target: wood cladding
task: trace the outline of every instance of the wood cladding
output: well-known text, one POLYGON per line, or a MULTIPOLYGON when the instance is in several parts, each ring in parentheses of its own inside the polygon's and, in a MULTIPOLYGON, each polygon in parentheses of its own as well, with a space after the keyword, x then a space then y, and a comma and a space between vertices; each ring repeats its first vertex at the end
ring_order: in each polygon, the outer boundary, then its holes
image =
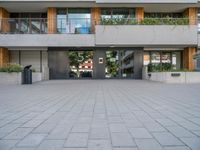
POLYGON ((187 69, 191 71, 194 69, 194 62, 193 57, 196 52, 196 48, 194 47, 187 47, 189 48, 185 48, 183 52, 183 68, 187 69))
POLYGON ((144 8, 140 7, 139 7, 137 8, 136 8, 135 12, 136 18, 138 23, 141 22, 142 19, 143 21, 144 17, 144 8))
POLYGON ((6 64, 9 63, 9 52, 7 48, 0 48, 0 67, 1 67, 6 64))
POLYGON ((92 24, 92 30, 91 28, 92 31, 90 32, 95 33, 95 25, 97 25, 100 20, 101 13, 101 9, 96 7, 92 8, 91 10, 92 24))
POLYGON ((184 15, 189 18, 189 24, 192 25, 196 25, 197 23, 197 8, 191 7, 192 8, 188 8, 184 11, 184 15))
POLYGON ((48 8, 47 12, 48 24, 48 33, 53 34, 51 33, 56 33, 56 8, 51 8, 53 7, 49 8, 48 8))
POLYGON ((8 32, 9 32, 10 28, 10 24, 9 26, 8 20, 5 19, 9 18, 9 14, 7 10, 3 8, 0 8, 0 31, 5 33, 8 32))

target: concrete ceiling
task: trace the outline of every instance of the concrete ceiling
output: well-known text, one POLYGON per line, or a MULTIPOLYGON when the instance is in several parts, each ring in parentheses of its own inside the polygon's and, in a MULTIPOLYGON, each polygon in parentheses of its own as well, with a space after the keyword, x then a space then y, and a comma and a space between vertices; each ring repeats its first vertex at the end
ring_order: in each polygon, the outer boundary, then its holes
POLYGON ((23 1, 21 0, 20 2, 12 1, 0 1, 0 6, 5 8, 6 9, 10 12, 44 12, 46 11, 48 7, 92 7, 144 7, 146 13, 147 12, 180 12, 189 7, 200 7, 200 4, 96 4, 95 1, 81 0, 76 0, 72 2, 67 2, 63 0, 56 1, 56 2, 52 0, 48 0, 48 2, 45 2, 45 0, 39 2, 38 0, 33 1, 35 2, 31 2, 23 1))

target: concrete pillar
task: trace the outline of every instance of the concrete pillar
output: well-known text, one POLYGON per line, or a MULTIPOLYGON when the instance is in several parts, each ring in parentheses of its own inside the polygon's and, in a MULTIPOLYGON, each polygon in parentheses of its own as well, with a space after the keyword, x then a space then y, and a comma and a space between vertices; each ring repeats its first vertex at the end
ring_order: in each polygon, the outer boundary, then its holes
POLYGON ((143 50, 135 50, 134 53, 134 79, 142 79, 142 75, 143 61, 143 56, 144 58, 143 54, 143 50))
POLYGON ((193 7, 189 7, 191 8, 187 8, 184 12, 184 14, 183 12, 184 16, 189 18, 189 24, 192 25, 196 25, 197 23, 197 8, 193 7))
POLYGON ((91 9, 92 24, 91 32, 94 33, 95 33, 95 25, 97 25, 99 23, 101 15, 101 9, 96 7, 95 7, 91 9))
POLYGON ((194 62, 193 57, 196 52, 196 48, 194 47, 188 47, 184 49, 183 54, 183 68, 187 69, 191 71, 194 70, 194 62))
POLYGON ((0 7, 0 31, 4 33, 8 33, 10 31, 10 27, 9 22, 7 19, 9 19, 9 12, 5 9, 0 7))
POLYGON ((135 9, 135 13, 137 22, 140 23, 144 18, 144 8, 143 7, 139 7, 135 9))
POLYGON ((50 7, 49 9, 48 7, 47 14, 47 18, 48 20, 47 19, 48 27, 48 32, 49 34, 56 33, 56 8, 54 8, 50 7))
POLYGON ((106 60, 106 51, 104 50, 94 50, 93 55, 93 78, 100 79, 105 78, 105 74, 106 60))
POLYGON ((9 63, 9 52, 7 48, 0 48, 0 67, 1 67, 6 64, 9 63))

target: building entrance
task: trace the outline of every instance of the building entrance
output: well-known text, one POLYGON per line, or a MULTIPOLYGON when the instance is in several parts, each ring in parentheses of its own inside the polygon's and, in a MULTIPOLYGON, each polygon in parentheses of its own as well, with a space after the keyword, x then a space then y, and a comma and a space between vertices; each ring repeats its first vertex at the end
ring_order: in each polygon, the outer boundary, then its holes
POLYGON ((85 79, 83 78, 90 79, 110 79, 114 78, 123 79, 127 78, 132 79, 142 79, 143 54, 143 50, 112 50, 114 49, 108 50, 102 49, 98 50, 94 50, 66 50, 60 51, 52 50, 48 51, 48 62, 50 73, 50 79, 85 79))

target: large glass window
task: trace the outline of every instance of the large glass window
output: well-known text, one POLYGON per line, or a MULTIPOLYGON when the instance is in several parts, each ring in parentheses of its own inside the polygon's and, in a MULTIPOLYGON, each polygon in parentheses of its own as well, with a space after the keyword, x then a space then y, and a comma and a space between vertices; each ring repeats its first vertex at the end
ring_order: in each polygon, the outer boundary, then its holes
POLYGON ((151 63, 155 64, 159 64, 161 61, 161 57, 160 52, 151 52, 151 63))
POLYGON ((151 64, 149 63, 157 65, 158 64, 165 64, 167 63, 172 64, 174 70, 175 69, 181 69, 181 63, 182 59, 181 58, 181 51, 145 51, 144 54, 144 60, 143 64, 146 65, 151 64))
POLYGON ((91 23, 91 10, 86 8, 87 9, 83 8, 79 9, 75 8, 71 8, 67 9, 68 8, 57 9, 57 31, 60 33, 71 33, 86 34, 90 33, 91 23))
POLYGON ((31 34, 46 33, 47 31, 47 14, 45 13, 11 13, 9 21, 10 27, 10 32, 13 33, 25 33, 23 34, 31 33, 31 34))

